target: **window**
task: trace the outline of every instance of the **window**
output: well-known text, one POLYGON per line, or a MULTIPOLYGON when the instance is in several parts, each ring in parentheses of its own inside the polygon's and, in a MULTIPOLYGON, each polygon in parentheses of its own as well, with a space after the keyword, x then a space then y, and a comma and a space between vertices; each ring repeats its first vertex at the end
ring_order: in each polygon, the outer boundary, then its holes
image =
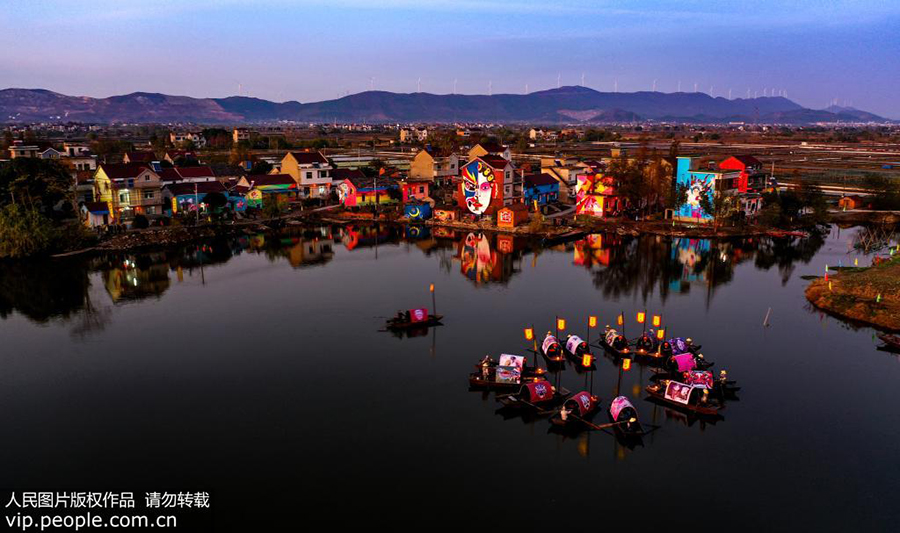
POLYGON ((154 198, 154 192, 152 191, 144 191, 143 196, 144 199, 150 200, 154 198))
POLYGON ((150 175, 148 174, 146 174, 144 178, 145 181, 150 181, 151 179, 150 175))
POLYGON ((122 204, 128 203, 128 192, 124 192, 119 194, 119 199, 120 203, 124 203, 122 204))
POLYGON ((306 172, 306 179, 311 181, 313 173, 311 172, 306 172))

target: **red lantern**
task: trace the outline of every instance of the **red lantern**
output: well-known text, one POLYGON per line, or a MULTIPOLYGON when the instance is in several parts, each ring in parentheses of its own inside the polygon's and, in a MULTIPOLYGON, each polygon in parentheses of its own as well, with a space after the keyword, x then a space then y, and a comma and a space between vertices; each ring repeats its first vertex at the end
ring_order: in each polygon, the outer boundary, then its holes
POLYGON ((664 329, 661 329, 657 330, 657 339, 659 340, 663 340, 665 336, 665 331, 664 329))
POLYGON ((566 326, 566 322, 565 319, 561 318, 557 318, 557 329, 561 330, 565 330, 566 326))
POLYGON ((531 341, 534 337, 534 333, 532 328, 525 328, 524 331, 525 336, 526 340, 531 341))
POLYGON ((590 367, 591 365, 592 358, 591 354, 584 354, 583 356, 582 363, 583 367, 590 367))
POLYGON ((654 315, 652 319, 652 323, 654 327, 659 327, 661 323, 661 319, 660 315, 654 315))
POLYGON ((643 312, 638 312, 637 315, 637 322, 643 324, 645 321, 645 313, 643 312))
POLYGON ((623 359, 622 363, 622 367, 624 371, 626 371, 630 370, 631 364, 631 359, 623 359))
POLYGON ((589 327, 593 328, 597 326, 597 317, 595 316, 589 316, 589 327))

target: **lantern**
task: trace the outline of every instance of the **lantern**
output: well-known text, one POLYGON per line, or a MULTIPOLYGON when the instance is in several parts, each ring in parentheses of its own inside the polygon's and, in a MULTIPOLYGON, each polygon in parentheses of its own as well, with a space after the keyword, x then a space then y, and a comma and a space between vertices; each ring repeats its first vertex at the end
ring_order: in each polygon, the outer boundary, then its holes
POLYGON ((561 330, 565 330, 566 326, 566 322, 564 318, 557 318, 557 329, 561 330))
POLYGON ((429 291, 433 293, 434 291, 434 285, 432 282, 429 287, 429 291))
POLYGON ((622 364, 622 368, 625 372, 626 371, 630 370, 631 364, 631 359, 623 359, 622 364))
POLYGON ((597 317, 595 316, 589 316, 589 327, 593 328, 597 326, 597 317))
POLYGON ((636 318, 637 318, 637 322, 643 324, 645 321, 645 313, 643 312, 638 312, 636 318))
POLYGON ((591 365, 592 358, 591 354, 584 354, 583 356, 582 363, 583 367, 590 367, 591 365))
POLYGON ((621 313, 617 318, 617 323, 620 327, 621 326, 624 324, 624 317, 621 313))
POLYGON ((652 319, 652 323, 654 327, 659 327, 661 323, 661 316, 659 315, 654 315, 652 319))
POLYGON ((657 339, 659 340, 663 340, 665 336, 665 331, 664 329, 661 329, 657 330, 657 339))
POLYGON ((526 340, 530 341, 534 339, 534 333, 532 328, 524 328, 524 333, 526 340))

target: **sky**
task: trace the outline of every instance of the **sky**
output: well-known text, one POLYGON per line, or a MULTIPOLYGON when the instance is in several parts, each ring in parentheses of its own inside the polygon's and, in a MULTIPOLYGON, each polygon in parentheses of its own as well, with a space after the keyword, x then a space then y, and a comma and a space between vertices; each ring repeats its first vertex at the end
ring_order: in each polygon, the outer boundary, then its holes
POLYGON ((330 99, 372 88, 400 92, 489 94, 530 92, 565 85, 584 85, 602 91, 697 91, 733 98, 776 93, 812 109, 844 104, 900 120, 900 1, 709 0, 650 1, 608 0, 218 0, 4 0, 0 16, 0 87, 43 88, 66 94, 100 97, 142 91, 201 97, 221 97, 239 94, 274 100, 308 102, 330 99))

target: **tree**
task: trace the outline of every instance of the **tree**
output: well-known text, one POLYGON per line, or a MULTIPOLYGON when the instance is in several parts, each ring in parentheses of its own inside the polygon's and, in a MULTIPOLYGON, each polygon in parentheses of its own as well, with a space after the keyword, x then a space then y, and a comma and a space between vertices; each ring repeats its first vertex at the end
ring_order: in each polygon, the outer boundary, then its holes
POLYGON ((149 227, 149 221, 145 215, 141 214, 138 214, 134 216, 132 223, 132 228, 137 229, 145 229, 149 227))
POLYGON ((74 185, 70 174, 58 161, 35 158, 16 158, 0 167, 0 206, 10 203, 21 204, 47 213, 62 200, 69 199, 74 185))
POLYGON ((51 248, 56 233, 50 220, 41 214, 34 208, 16 204, 4 206, 0 212, 0 258, 20 258, 45 253, 51 248))
POLYGON ((284 209, 283 206, 284 202, 278 194, 267 194, 263 196, 262 215, 266 218, 275 218, 281 216, 284 209))
POLYGON ((889 210, 900 209, 900 186, 896 185, 896 180, 875 174, 868 174, 863 181, 863 187, 869 191, 870 195, 870 200, 873 208, 879 210, 889 210))
POLYGON ((711 196, 707 194, 701 195, 699 200, 701 208, 708 214, 712 215, 714 224, 714 231, 717 232, 721 221, 732 218, 740 211, 737 207, 737 199, 733 196, 727 194, 717 189, 711 196))
POLYGON ((227 198, 221 193, 217 191, 213 191, 206 194, 204 198, 204 203, 206 203, 208 207, 210 212, 217 212, 226 206, 228 202, 227 198))

